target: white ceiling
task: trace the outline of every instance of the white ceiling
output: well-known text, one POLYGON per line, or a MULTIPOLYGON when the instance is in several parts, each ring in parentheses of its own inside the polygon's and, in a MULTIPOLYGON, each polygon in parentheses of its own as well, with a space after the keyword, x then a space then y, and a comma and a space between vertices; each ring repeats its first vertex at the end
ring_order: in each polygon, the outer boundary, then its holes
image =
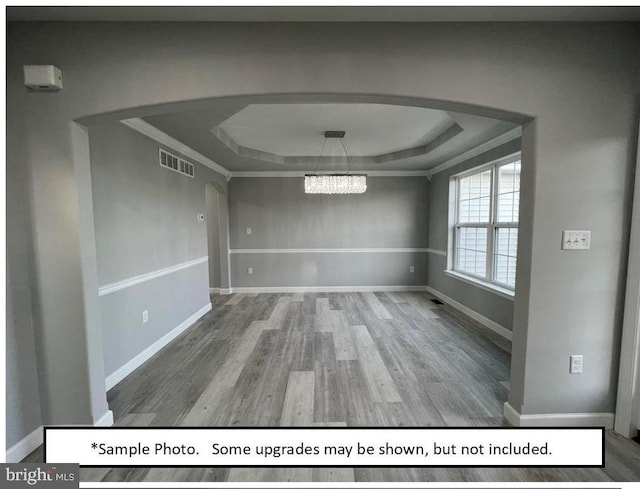
POLYGON ((318 163, 325 130, 344 130, 350 158, 347 163, 341 145, 332 140, 325 150, 317 170, 341 171, 349 161, 353 170, 382 171, 426 171, 517 127, 514 123, 479 116, 420 107, 379 103, 338 103, 328 102, 268 103, 254 103, 250 100, 237 101, 228 99, 208 103, 206 108, 144 117, 144 121, 231 171, 311 171, 318 163))
MULTIPOLYGON (((344 141, 353 156, 370 156, 384 154, 426 144, 454 123, 448 112, 424 108, 378 104, 252 104, 238 112, 218 126, 239 146, 283 156, 318 156, 323 146, 325 130, 346 130, 344 141)), ((330 139, 323 153, 326 156, 342 156, 344 153, 339 141, 330 139)))
POLYGON ((244 21, 263 22, 470 22, 557 21, 569 22, 582 21, 640 21, 640 6, 527 6, 523 7, 511 6, 481 6, 477 7, 433 6, 352 6, 338 7, 308 6, 252 6, 248 7, 230 6, 164 6, 134 7, 114 6, 109 7, 87 6, 39 6, 35 7, 17 6, 6 6, 7 21, 207 21, 230 22, 244 21))

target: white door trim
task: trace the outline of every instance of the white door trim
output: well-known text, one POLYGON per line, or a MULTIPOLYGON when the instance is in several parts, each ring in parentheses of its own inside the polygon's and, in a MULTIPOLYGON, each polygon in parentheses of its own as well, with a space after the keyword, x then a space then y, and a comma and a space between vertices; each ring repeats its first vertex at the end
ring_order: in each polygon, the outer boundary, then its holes
POLYGON ((629 251, 622 336, 615 424, 615 431, 626 437, 633 437, 637 433, 640 422, 639 404, 640 400, 640 144, 636 161, 636 171, 631 223, 629 251))

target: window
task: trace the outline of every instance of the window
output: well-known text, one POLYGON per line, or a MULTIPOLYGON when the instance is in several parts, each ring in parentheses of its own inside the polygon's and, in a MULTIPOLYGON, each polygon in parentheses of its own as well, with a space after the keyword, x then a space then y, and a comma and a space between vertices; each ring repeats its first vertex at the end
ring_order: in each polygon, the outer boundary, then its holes
POLYGON ((453 177, 455 193, 455 216, 453 230, 453 271, 505 288, 513 290, 515 285, 519 211, 520 173, 521 164, 519 154, 495 162, 453 177))

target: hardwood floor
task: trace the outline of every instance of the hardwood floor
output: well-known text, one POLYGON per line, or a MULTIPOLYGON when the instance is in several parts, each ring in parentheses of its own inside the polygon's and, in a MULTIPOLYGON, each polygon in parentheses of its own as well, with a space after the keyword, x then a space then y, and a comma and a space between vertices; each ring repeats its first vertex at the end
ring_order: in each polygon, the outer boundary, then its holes
MULTIPOLYGON (((107 398, 118 425, 143 426, 494 426, 503 425, 502 408, 508 392, 510 355, 507 341, 448 308, 434 303, 427 293, 236 294, 231 296, 212 295, 213 311, 110 391, 107 398)), ((174 468, 81 469, 82 481, 445 481, 589 481, 640 480, 640 446, 609 432, 607 436, 607 466, 603 469, 487 469, 457 468, 439 469, 341 468, 337 469, 303 468, 234 469, 220 468, 174 468)))

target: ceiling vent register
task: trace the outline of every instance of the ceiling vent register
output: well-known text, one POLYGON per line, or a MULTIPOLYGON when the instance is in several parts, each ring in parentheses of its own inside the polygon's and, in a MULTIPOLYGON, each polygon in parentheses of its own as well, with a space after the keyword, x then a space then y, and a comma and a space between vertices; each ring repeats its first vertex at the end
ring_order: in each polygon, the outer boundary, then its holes
POLYGON ((188 162, 160 148, 159 151, 159 160, 160 166, 174 171, 189 177, 194 178, 194 164, 188 162))

